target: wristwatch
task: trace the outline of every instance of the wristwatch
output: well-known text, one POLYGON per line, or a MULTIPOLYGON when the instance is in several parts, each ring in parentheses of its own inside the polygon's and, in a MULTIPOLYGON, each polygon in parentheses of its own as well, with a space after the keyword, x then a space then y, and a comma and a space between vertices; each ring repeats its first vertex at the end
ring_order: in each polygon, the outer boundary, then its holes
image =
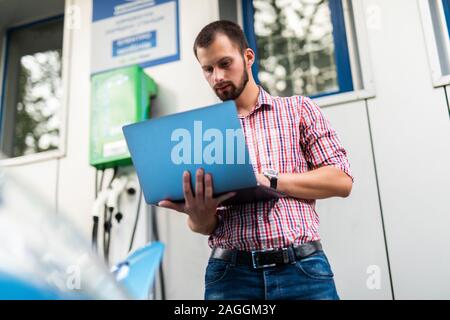
POLYGON ((263 172, 263 175, 269 179, 270 183, 270 187, 274 189, 278 188, 277 187, 278 175, 278 171, 273 169, 268 169, 263 172))

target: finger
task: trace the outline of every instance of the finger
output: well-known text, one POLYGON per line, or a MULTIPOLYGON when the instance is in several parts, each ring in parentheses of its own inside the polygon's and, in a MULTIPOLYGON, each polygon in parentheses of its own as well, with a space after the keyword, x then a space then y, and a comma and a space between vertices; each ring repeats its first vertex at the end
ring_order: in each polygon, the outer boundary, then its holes
POLYGON ((194 198, 192 193, 191 184, 190 173, 189 171, 185 171, 183 174, 183 191, 186 204, 192 204, 194 200, 194 198))
POLYGON ((231 198, 236 195, 236 192, 231 192, 229 193, 228 193, 224 195, 222 195, 216 198, 217 202, 218 205, 223 202, 231 198))
POLYGON ((195 195, 196 199, 199 200, 204 201, 204 173, 203 169, 198 169, 196 173, 196 183, 195 190, 196 188, 195 195))
POLYGON ((184 212, 183 210, 184 206, 185 205, 176 203, 167 200, 163 200, 158 203, 158 206, 174 210, 185 213, 184 212))
POLYGON ((212 200, 213 196, 212 175, 211 177, 211 174, 207 173, 206 175, 205 173, 205 201, 208 201, 212 200))

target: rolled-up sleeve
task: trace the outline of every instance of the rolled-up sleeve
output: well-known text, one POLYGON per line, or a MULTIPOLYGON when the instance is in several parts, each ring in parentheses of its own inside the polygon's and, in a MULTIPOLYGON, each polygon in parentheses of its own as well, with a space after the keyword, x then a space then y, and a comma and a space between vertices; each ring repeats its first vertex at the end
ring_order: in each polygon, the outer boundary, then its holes
POLYGON ((353 175, 351 171, 346 151, 343 146, 336 132, 332 127, 317 104, 309 98, 305 97, 301 99, 300 120, 300 143, 307 162, 312 169, 316 169, 325 166, 331 166, 339 168, 347 174, 354 181, 353 175))

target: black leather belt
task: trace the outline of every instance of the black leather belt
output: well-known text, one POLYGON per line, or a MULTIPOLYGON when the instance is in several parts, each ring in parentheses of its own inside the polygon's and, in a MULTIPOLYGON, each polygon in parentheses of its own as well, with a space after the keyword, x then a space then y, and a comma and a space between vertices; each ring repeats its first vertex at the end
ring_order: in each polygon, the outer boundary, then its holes
POLYGON ((321 241, 315 241, 302 244, 298 246, 293 246, 285 248, 249 251, 243 251, 232 249, 225 249, 216 247, 212 249, 211 258, 219 259, 231 262, 237 265, 247 265, 257 269, 283 264, 293 263, 297 260, 304 258, 322 249, 321 241))

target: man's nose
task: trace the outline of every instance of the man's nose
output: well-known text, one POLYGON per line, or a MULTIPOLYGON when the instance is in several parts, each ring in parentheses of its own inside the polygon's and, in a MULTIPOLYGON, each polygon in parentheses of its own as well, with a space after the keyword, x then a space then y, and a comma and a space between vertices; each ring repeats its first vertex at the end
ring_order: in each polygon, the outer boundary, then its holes
POLYGON ((224 71, 219 68, 215 68, 213 74, 213 78, 214 84, 219 84, 217 83, 223 82, 224 78, 224 71))

